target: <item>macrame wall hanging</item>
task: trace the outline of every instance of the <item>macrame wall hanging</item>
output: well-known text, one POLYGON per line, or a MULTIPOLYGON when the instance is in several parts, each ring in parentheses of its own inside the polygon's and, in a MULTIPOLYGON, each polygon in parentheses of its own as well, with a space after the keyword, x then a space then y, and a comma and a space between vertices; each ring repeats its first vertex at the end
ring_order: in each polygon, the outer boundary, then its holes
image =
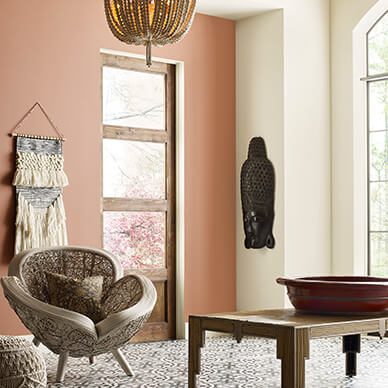
POLYGON ((15 247, 15 254, 27 249, 54 246, 67 245, 66 218, 62 195, 64 187, 69 183, 63 168, 64 163, 62 146, 65 139, 55 126, 42 106, 37 102, 22 118, 15 127, 11 135, 16 137, 16 169, 12 183, 16 188, 17 201, 15 247), (32 112, 38 106, 59 137, 28 135, 15 132, 32 112))

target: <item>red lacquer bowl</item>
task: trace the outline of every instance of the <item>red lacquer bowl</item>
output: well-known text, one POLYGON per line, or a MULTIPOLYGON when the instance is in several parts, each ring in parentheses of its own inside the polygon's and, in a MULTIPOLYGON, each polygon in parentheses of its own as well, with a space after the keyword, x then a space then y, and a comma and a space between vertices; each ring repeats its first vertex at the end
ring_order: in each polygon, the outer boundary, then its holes
POLYGON ((288 296, 295 309, 300 312, 311 313, 350 315, 388 313, 388 278, 348 276, 323 276, 321 277, 308 277, 292 279, 282 278, 277 278, 277 283, 287 286, 288 296))

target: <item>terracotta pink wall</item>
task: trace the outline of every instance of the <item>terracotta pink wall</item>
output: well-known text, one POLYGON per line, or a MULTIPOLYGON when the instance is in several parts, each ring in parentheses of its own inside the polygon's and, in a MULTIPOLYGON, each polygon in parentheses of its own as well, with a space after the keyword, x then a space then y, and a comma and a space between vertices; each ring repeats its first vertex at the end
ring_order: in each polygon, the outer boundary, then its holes
MULTIPOLYGON (((65 165, 71 184, 65 190, 65 202, 68 218, 69 243, 100 246, 101 225, 100 220, 100 171, 101 167, 100 144, 101 111, 100 104, 100 49, 104 48, 143 54, 143 48, 129 47, 115 40, 106 26, 102 0, 14 0, 0 3, 0 272, 1 276, 6 274, 8 264, 13 254, 14 206, 13 190, 10 185, 14 165, 13 144, 7 134, 16 122, 35 101, 41 101, 68 140, 65 144, 65 165)), ((234 310, 235 306, 235 61, 235 26, 233 22, 197 14, 191 33, 179 44, 154 50, 154 55, 185 61, 185 246, 185 313, 193 313, 234 310)), ((0 293, 0 334, 20 334, 26 332, 0 293)), ((24 129, 32 133, 51 134, 50 130, 40 115, 34 115, 24 129)))

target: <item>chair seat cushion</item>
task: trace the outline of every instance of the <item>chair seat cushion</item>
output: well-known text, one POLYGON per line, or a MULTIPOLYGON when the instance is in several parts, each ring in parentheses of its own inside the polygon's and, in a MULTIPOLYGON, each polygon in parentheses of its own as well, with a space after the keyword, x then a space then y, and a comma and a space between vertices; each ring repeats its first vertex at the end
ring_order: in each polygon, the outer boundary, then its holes
POLYGON ((96 323, 103 319, 104 317, 101 306, 101 300, 103 289, 103 276, 98 276, 88 277, 81 280, 71 278, 61 274, 46 272, 49 299, 49 303, 55 306, 77 312, 87 316, 96 323))

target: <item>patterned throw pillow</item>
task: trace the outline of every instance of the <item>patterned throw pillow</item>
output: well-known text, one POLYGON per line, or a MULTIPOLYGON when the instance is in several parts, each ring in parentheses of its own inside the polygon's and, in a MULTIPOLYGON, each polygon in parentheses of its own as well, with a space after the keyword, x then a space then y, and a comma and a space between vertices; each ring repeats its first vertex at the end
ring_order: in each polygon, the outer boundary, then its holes
POLYGON ((101 276, 88 277, 82 280, 71 278, 61 274, 46 272, 49 300, 52 305, 80 313, 87 316, 96 323, 104 318, 101 307, 101 300, 103 288, 103 277, 101 276))

